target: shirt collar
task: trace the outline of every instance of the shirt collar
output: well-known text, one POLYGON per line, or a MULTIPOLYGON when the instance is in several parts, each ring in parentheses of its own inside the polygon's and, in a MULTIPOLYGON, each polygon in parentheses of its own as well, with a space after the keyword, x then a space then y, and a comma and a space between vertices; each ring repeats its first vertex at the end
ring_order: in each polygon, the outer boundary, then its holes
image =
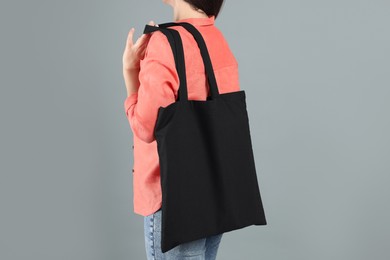
POLYGON ((182 22, 186 22, 190 23, 194 25, 205 26, 209 25, 213 25, 215 20, 215 16, 213 15, 208 17, 202 18, 187 18, 174 21, 177 23, 182 22))

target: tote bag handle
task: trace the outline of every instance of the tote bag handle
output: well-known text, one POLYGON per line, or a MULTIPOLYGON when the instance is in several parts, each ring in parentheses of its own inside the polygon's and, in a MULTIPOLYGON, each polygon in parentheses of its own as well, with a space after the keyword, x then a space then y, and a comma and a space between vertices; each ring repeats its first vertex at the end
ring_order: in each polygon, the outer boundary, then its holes
POLYGON ((144 33, 149 33, 155 31, 161 31, 167 37, 171 47, 173 54, 175 62, 176 70, 178 74, 180 84, 178 92, 178 100, 183 100, 188 101, 187 88, 186 72, 184 54, 182 42, 180 35, 176 30, 163 28, 147 25, 149 27, 144 29, 144 33))
MULTIPOLYGON (((209 53, 205 42, 201 34, 192 24, 185 22, 178 23, 171 22, 167 23, 159 24, 158 27, 149 25, 145 25, 144 33, 146 33, 168 27, 173 26, 181 26, 183 27, 192 34, 196 41, 200 50, 205 69, 208 81, 210 88, 211 97, 207 97, 207 99, 213 99, 219 97, 219 91, 217 85, 217 83, 214 72, 209 53)), ((180 99, 188 101, 187 88, 185 91, 181 91, 180 99)), ((169 30, 172 31, 173 29, 169 30)), ((182 50, 182 45, 181 48, 182 50)))

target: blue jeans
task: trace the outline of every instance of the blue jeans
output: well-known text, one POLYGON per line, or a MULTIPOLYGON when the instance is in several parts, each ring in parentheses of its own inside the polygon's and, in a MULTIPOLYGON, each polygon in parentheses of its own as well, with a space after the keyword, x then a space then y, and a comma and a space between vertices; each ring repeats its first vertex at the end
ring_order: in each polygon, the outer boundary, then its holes
POLYGON ((181 244, 164 253, 162 253, 160 245, 161 241, 161 207, 158 211, 150 215, 144 217, 144 224, 145 246, 147 258, 149 260, 197 260, 216 260, 217 251, 223 234, 224 233, 207 237, 202 239, 196 240, 181 244))

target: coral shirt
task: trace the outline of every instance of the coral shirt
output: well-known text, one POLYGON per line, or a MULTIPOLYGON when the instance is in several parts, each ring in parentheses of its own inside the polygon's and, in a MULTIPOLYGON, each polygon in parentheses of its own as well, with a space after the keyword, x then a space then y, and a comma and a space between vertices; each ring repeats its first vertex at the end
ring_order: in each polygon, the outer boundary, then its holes
MULTIPOLYGON (((160 179, 159 159, 157 149, 157 143, 153 133, 159 107, 165 107, 176 101, 179 85, 179 78, 176 70, 173 53, 166 37, 161 31, 154 31, 151 36, 145 51, 145 56, 140 62, 139 80, 140 84, 138 92, 130 95, 124 100, 124 109, 133 134, 133 154, 134 158, 133 173, 133 194, 134 212, 145 217, 155 212, 162 206, 162 193, 160 179)), ((238 64, 222 33, 214 24, 215 16, 211 16, 207 18, 188 18, 175 21, 176 22, 188 22, 195 26, 201 33, 206 43, 212 63, 218 87, 220 94, 240 90, 238 68, 238 64)), ((185 57, 188 94, 188 100, 206 100, 208 92, 208 84, 203 63, 198 45, 192 35, 184 28, 180 26, 171 26, 178 31, 182 39, 185 57)))

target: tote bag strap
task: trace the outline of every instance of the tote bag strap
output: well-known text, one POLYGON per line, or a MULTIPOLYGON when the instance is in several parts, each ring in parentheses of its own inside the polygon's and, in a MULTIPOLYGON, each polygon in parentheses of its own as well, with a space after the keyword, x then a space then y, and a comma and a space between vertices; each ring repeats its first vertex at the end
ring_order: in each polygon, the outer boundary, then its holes
MULTIPOLYGON (((181 26, 183 27, 192 34, 196 41, 200 50, 206 73, 208 82, 209 83, 211 96, 206 99, 213 99, 219 97, 219 91, 217 85, 217 83, 214 72, 209 53, 205 42, 201 34, 192 24, 185 22, 176 23, 174 22, 159 24, 157 28, 165 28, 173 26, 181 26)), ((150 30, 150 27, 154 27, 156 26, 146 25, 144 32, 150 30)), ((188 96, 186 99, 188 100, 188 96)))
POLYGON ((144 30, 144 33, 148 33, 156 31, 161 31, 167 37, 171 47, 174 56, 176 68, 179 78, 180 85, 179 86, 178 95, 177 100, 181 100, 188 101, 188 95, 186 75, 186 71, 184 55, 183 46, 182 41, 180 35, 176 30, 172 29, 168 29, 166 28, 147 25, 144 30))

